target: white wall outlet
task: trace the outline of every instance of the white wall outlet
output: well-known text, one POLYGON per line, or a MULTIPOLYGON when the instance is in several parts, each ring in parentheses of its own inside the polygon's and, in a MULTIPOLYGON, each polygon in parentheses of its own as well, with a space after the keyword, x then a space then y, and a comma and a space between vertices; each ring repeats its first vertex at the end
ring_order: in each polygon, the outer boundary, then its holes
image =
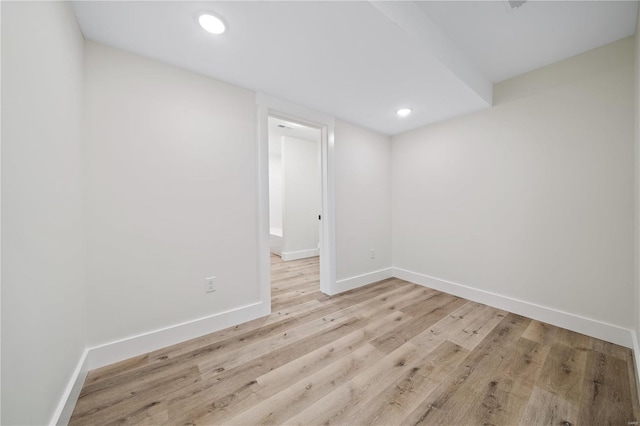
POLYGON ((375 249, 371 249, 370 252, 370 257, 371 259, 375 259, 375 249))
POLYGON ((208 293, 212 293, 216 291, 216 277, 214 276, 215 277, 211 277, 205 278, 205 292, 208 293))

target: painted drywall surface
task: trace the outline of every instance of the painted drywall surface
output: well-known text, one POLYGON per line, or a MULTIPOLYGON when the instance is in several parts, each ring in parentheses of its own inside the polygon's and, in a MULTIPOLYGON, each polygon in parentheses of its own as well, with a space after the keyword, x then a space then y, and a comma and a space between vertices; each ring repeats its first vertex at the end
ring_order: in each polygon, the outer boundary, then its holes
POLYGON ((283 136, 282 141, 282 179, 283 191, 282 195, 283 207, 283 253, 290 253, 317 249, 320 235, 320 224, 318 217, 321 211, 321 187, 319 149, 319 141, 313 141, 283 136))
POLYGON ((633 324, 633 149, 633 38, 623 40, 496 85, 494 93, 495 106, 490 110, 473 114, 394 137, 392 141, 393 266, 628 328, 633 324))
MULTIPOLYGON (((634 216, 635 220, 634 245, 634 268, 635 274, 634 279, 635 283, 634 290, 634 326, 636 334, 636 340, 640 343, 640 116, 640 23, 640 7, 636 23, 635 42, 635 61, 634 65, 635 103, 634 107, 635 129, 635 168, 635 212, 634 216)), ((640 353, 635 353, 636 360, 640 357, 640 353)), ((640 374, 637 370, 636 375, 640 374)))
POLYGON ((270 252, 281 256, 283 249, 283 199, 282 156, 282 142, 281 137, 272 137, 270 133, 269 138, 269 209, 270 231, 270 252))
POLYGON ((85 347, 85 331, 86 311, 83 264, 82 161, 81 134, 83 76, 83 39, 69 4, 64 2, 2 2, 2 314, 2 424, 48 424, 85 347))
POLYGON ((336 251, 337 255, 336 276, 338 280, 346 279, 391 267, 391 193, 390 182, 391 164, 390 157, 391 149, 389 137, 346 122, 337 120, 335 127, 336 186, 336 251), (375 249, 375 258, 371 260, 371 249, 375 249))
POLYGON ((89 344, 96 345, 214 314, 259 301, 256 242, 257 228, 257 159, 255 94, 247 90, 88 41, 85 45, 85 64, 86 204, 88 244, 87 269, 88 276, 89 344), (204 278, 217 276, 217 292, 205 295, 204 278))
MULTIPOLYGON (((269 196, 270 218, 270 227, 273 231, 278 230, 282 235, 283 221, 282 198, 283 191, 282 170, 282 157, 281 153, 269 152, 269 196)), ((277 143, 281 143, 280 139, 277 143)), ((270 140, 270 147, 272 143, 270 140)))

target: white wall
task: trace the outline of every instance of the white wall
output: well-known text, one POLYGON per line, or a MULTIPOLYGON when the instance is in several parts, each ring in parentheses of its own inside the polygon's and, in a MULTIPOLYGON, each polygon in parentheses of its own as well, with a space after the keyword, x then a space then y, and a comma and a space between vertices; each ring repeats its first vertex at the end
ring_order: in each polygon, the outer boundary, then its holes
MULTIPOLYGON (((269 197, 270 219, 270 228, 279 230, 282 234, 283 222, 282 197, 283 193, 282 166, 282 156, 281 151, 277 152, 269 152, 269 197)), ((280 138, 278 141, 273 143, 281 143, 280 138)), ((270 139, 270 147, 272 143, 270 139)))
POLYGON ((2 2, 2 319, 2 424, 48 424, 85 347, 85 331, 86 311, 83 264, 82 162, 81 133, 83 74, 83 39, 69 4, 60 2, 2 2))
POLYGON ((259 301, 256 240, 257 230, 257 159, 255 94, 251 91, 87 41, 85 51, 86 198, 88 245, 89 344, 95 345, 218 313, 259 301), (204 293, 204 277, 217 276, 219 290, 210 294, 204 293))
POLYGON ((390 137, 338 120, 335 127, 336 183, 336 223, 337 281, 346 280, 357 276, 392 267, 391 248, 391 190, 390 183, 391 165, 390 154, 390 137), (375 249, 375 258, 371 260, 370 249, 375 249))
POLYGON ((393 266, 627 328, 633 327, 633 181, 634 171, 633 138, 633 37, 623 40, 495 85, 494 108, 393 137, 392 144, 393 266))
MULTIPOLYGON (((83 42, 68 3, 2 3, 2 424, 47 424, 86 344, 93 346, 250 304, 259 300, 256 244, 257 194, 254 92, 93 43, 86 43, 83 81, 83 42), (203 277, 218 276, 218 292, 205 295, 203 277), (82 149, 80 130, 83 113, 86 138, 82 149)), ((392 250, 396 266, 626 327, 640 328, 640 313, 633 317, 633 115, 633 40, 628 39, 496 85, 495 108, 392 138, 338 120, 335 127, 337 246, 337 278, 343 281, 392 267, 392 250)))
POLYGON ((271 132, 269 132, 269 209, 270 231, 270 252, 281 256, 283 248, 283 189, 282 150, 282 140, 280 136, 276 136, 272 137, 271 132))
MULTIPOLYGON (((634 216, 635 220, 634 245, 634 268, 635 274, 634 279, 635 283, 634 290, 634 326, 636 334, 636 345, 640 340, 640 116, 640 12, 639 7, 636 24, 635 41, 634 47, 635 47, 634 79, 635 89, 634 94, 635 142, 634 146, 635 150, 635 209, 634 216)), ((636 372, 636 376, 640 375, 640 352, 640 347, 635 346, 636 372)))
POLYGON ((321 211, 321 191, 319 141, 313 141, 284 136, 282 140, 282 179, 283 191, 282 195, 283 207, 283 259, 297 252, 317 250, 320 236, 320 225, 318 217, 321 211))

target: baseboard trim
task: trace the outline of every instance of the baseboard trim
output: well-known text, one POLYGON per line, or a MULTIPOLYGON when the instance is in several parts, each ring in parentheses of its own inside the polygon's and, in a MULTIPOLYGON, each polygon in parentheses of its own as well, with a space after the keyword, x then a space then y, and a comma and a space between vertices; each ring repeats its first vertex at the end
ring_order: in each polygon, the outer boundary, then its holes
POLYGON ((67 425, 69 422, 86 377, 88 370, 87 365, 88 349, 85 349, 82 354, 61 398, 50 422, 51 425, 67 425))
POLYGON ((101 367, 178 343, 198 337, 270 314, 270 303, 258 302, 209 316, 185 322, 127 338, 89 348, 88 361, 89 370, 101 367))
MULTIPOLYGON (((270 313, 270 303, 258 302, 227 311, 93 347, 84 350, 59 402, 50 424, 61 425, 68 424, 88 371, 194 338, 245 322, 265 316, 270 313)), ((637 382, 640 384, 640 347, 636 333, 632 330, 536 304, 399 268, 387 268, 336 281, 336 294, 379 281, 393 277, 441 291, 561 327, 633 349, 636 376, 637 382)), ((640 385, 638 390, 640 398, 640 385)))
POLYGON ((635 334, 632 330, 589 318, 584 317, 544 306, 486 291, 449 281, 399 268, 393 268, 393 276, 398 278, 457 296, 544 322, 573 331, 633 349, 633 335, 635 334))
POLYGON ((295 260, 312 257, 319 256, 319 251, 316 247, 315 249, 304 250, 289 252, 282 252, 281 257, 283 261, 288 261, 295 260))
POLYGON ((373 283, 392 277, 392 268, 387 268, 374 271, 369 273, 363 274, 336 281, 336 294, 340 293, 373 283))
POLYGON ((633 344, 632 353, 633 351, 634 366, 636 386, 637 395, 640 401, 640 347, 637 333, 633 332, 632 335, 633 344))
POLYGON ((50 423, 63 425, 68 424, 88 371, 98 368, 175 344, 195 338, 239 324, 253 320, 270 314, 270 303, 258 302, 223 312, 119 340, 85 349, 77 366, 66 388, 50 423))

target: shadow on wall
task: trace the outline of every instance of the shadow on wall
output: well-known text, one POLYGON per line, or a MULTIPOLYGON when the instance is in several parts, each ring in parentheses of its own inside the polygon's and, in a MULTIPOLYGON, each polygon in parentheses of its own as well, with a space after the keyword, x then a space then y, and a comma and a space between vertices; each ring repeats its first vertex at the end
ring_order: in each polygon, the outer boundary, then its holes
POLYGON ((627 54, 630 44, 634 44, 634 37, 628 37, 622 41, 618 41, 593 50, 585 54, 581 54, 533 71, 517 77, 494 84, 493 107, 547 92, 569 84, 574 84, 598 74, 611 72, 613 70, 634 65, 634 57, 627 54))

